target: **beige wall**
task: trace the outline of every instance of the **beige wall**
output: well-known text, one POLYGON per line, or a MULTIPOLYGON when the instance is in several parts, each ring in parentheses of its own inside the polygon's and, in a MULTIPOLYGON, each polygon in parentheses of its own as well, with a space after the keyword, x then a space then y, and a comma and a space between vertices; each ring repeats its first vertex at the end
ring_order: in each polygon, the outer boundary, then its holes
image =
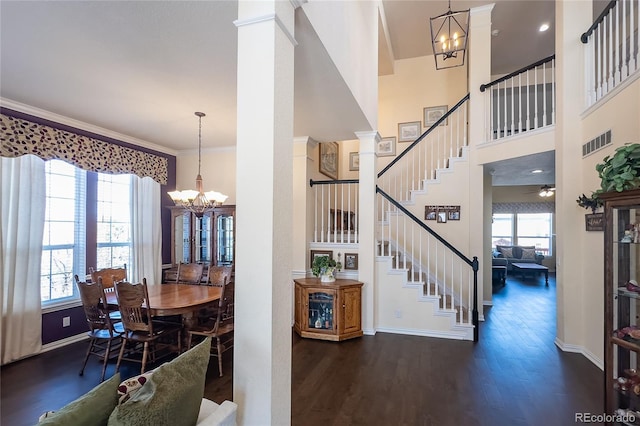
MULTIPOLYGON (((225 204, 236 204, 236 152, 235 147, 229 147, 215 150, 203 150, 201 165, 201 173, 203 180, 203 187, 204 191, 214 190, 223 193, 229 197, 225 204)), ((176 185, 178 190, 191 189, 195 189, 195 181, 198 171, 198 159, 197 152, 185 152, 178 153, 176 163, 176 185)))

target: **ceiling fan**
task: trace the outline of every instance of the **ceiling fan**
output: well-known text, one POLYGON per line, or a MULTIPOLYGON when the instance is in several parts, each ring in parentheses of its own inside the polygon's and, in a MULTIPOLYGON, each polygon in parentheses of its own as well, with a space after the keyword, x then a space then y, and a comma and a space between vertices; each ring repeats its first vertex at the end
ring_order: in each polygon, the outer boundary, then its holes
POLYGON ((555 186, 550 186, 552 185, 545 184, 538 190, 531 190, 527 192, 524 193, 527 194, 531 194, 536 193, 541 197, 545 198, 553 196, 556 190, 555 186))
POLYGON ((542 186, 538 194, 541 197, 550 197, 554 195, 556 188, 548 185, 543 185, 545 186, 542 186))

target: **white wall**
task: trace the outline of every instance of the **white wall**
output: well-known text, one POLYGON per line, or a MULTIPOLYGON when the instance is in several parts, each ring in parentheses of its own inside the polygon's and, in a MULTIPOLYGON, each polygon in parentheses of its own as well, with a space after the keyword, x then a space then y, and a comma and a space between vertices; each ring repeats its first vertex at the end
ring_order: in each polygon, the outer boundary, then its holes
POLYGON ((373 129, 377 128, 378 88, 377 70, 378 64, 378 13, 377 2, 371 1, 331 1, 311 0, 302 6, 304 11, 330 56, 368 120, 373 129))
MULTIPOLYGON (((235 147, 230 147, 213 150, 203 150, 202 154, 201 169, 201 173, 203 180, 203 187, 204 191, 214 190, 223 193, 229 197, 224 204, 236 204, 236 152, 235 147)), ((178 190, 191 189, 195 189, 195 181, 198 171, 198 157, 197 152, 190 152, 179 152, 176 157, 176 185, 178 190)))

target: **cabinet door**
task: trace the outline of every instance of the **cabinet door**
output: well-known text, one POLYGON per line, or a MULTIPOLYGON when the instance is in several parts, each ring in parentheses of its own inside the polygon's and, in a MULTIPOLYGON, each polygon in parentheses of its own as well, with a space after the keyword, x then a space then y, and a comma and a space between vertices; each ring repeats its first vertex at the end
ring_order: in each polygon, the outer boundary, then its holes
POLYGON ((335 323, 336 323, 334 314, 335 310, 336 291, 331 289, 307 288, 306 291, 306 305, 305 307, 306 313, 304 321, 306 322, 306 330, 318 333, 326 333, 335 334, 336 330, 335 323))
POLYGON ((181 209, 172 210, 172 240, 173 244, 172 259, 172 264, 183 263, 191 263, 192 256, 191 253, 191 229, 192 225, 191 218, 191 213, 185 211, 181 209))
POLYGON ((212 221, 212 213, 207 213, 200 217, 193 215, 192 217, 192 221, 194 225, 193 234, 193 258, 195 263, 202 263, 208 265, 211 261, 211 243, 212 231, 211 227, 212 221))
POLYGON ((235 208, 230 206, 226 207, 216 208, 214 218, 214 256, 213 263, 217 266, 233 266, 235 254, 235 208))
POLYGON ((361 289, 357 287, 343 289, 341 293, 342 315, 341 320, 341 333, 347 333, 359 331, 361 328, 361 289))

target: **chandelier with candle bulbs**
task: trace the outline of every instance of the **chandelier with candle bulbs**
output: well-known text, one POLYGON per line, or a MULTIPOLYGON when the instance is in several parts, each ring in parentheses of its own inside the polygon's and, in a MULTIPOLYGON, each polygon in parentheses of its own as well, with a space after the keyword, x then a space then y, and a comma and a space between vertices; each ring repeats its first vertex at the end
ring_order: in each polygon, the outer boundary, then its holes
POLYGON ((198 216, 202 216, 205 213, 212 210, 216 207, 221 205, 229 197, 216 191, 203 192, 203 184, 201 174, 201 122, 206 113, 198 112, 194 113, 199 119, 198 146, 198 173, 196 179, 196 189, 192 190, 172 191, 168 193, 176 206, 184 208, 194 213, 198 216))
POLYGON ((464 65, 468 35, 470 10, 456 11, 451 11, 451 2, 449 2, 448 12, 430 19, 431 39, 436 65, 436 69, 450 68, 464 65))

